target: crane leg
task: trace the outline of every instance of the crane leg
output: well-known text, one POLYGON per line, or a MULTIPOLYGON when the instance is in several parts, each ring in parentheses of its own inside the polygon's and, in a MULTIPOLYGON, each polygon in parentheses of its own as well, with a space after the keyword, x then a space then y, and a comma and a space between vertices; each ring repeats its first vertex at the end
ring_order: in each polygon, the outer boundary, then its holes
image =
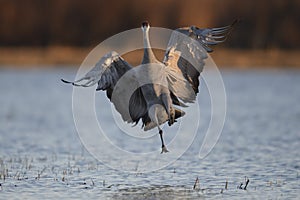
POLYGON ((167 148, 164 143, 163 136, 163 132, 159 127, 159 132, 162 145, 162 149, 161 153, 165 153, 169 152, 167 148))
POLYGON ((175 121, 175 109, 172 107, 170 107, 169 116, 168 125, 171 126, 175 121))

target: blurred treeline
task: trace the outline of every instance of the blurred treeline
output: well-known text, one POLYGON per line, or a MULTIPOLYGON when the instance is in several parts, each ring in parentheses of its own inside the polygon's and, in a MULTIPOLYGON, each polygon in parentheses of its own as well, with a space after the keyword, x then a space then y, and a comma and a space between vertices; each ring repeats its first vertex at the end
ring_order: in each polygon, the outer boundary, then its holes
POLYGON ((91 46, 99 43, 108 37, 121 31, 133 28, 139 27, 142 21, 148 20, 152 26, 169 28, 173 29, 179 27, 190 25, 196 25, 200 27, 208 27, 223 26, 229 24, 236 18, 240 18, 241 20, 224 47, 252 49, 267 49, 271 48, 290 49, 300 48, 300 0, 254 0, 250 1, 234 0, 132 0, 14 0, 0 0, 0 46, 4 47, 33 46, 43 47, 48 46, 91 46))

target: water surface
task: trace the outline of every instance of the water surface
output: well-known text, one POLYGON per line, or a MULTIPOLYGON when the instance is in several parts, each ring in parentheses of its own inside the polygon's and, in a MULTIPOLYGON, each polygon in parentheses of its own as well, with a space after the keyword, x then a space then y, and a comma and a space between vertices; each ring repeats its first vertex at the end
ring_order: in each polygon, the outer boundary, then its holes
MULTIPOLYGON (((162 169, 149 173, 129 173, 111 169, 93 158, 84 148, 81 144, 74 125, 72 111, 72 87, 60 83, 60 78, 75 79, 75 70, 64 69, 46 70, 16 70, 0 69, 0 76, 0 183, 0 199, 7 199, 28 198, 32 199, 83 198, 130 199, 213 199, 217 198, 240 199, 300 199, 300 103, 300 72, 291 70, 241 71, 222 71, 227 96, 227 115, 225 125, 221 137, 212 152, 205 159, 200 160, 198 156, 200 145, 203 139, 203 133, 207 128, 210 117, 210 104, 205 85, 201 85, 201 92, 198 98, 201 111, 201 121, 197 136, 188 150, 175 162, 162 169), (237 188, 242 182, 245 186, 245 176, 250 180, 247 190, 237 188), (200 181, 193 190, 197 176, 200 181), (226 191, 225 182, 229 182, 226 191)), ((132 151, 153 150, 159 154, 159 138, 147 140, 143 143, 135 144, 118 136, 115 141, 132 151)), ((114 130, 116 126, 113 119, 101 118, 101 106, 99 104, 98 119, 103 121, 114 130)), ((166 140, 171 137, 173 129, 165 126, 166 140)), ((98 92, 97 99, 106 101, 105 93, 98 92)), ((111 104, 107 101, 106 106, 111 104)))

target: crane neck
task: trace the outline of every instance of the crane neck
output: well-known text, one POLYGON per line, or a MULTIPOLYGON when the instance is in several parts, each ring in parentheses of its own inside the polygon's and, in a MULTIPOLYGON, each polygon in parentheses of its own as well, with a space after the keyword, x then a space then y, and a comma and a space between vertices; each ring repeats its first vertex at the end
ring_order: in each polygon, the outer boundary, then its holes
POLYGON ((143 30, 143 36, 144 50, 144 54, 142 62, 142 64, 150 63, 154 63, 158 62, 158 61, 155 56, 153 52, 150 44, 149 35, 149 29, 145 29, 147 30, 143 30))

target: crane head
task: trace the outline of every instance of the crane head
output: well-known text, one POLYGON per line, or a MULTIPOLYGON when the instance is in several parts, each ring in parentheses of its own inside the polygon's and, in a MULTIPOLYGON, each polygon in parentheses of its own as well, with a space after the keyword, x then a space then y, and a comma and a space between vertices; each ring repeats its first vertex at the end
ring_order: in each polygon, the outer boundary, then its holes
POLYGON ((143 22, 141 27, 143 31, 148 31, 150 27, 150 23, 149 25, 148 21, 145 21, 143 22))

